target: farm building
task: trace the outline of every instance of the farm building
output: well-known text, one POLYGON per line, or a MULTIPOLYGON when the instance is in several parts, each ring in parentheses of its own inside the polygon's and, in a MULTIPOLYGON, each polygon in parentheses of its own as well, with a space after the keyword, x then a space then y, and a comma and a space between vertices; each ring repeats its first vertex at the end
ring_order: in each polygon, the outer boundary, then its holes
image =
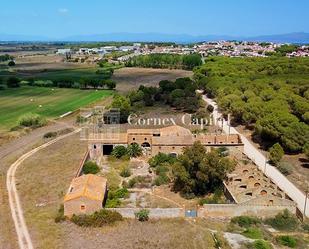
POLYGON ((107 188, 107 182, 106 178, 97 176, 92 174, 87 174, 74 178, 72 181, 68 191, 64 198, 64 216, 70 217, 74 214, 78 215, 81 214, 90 214, 101 209, 102 209, 103 203, 105 199, 107 188))
POLYGON ((242 150, 243 144, 238 134, 225 135, 227 134, 216 135, 214 134, 192 134, 190 130, 177 125, 176 125, 166 127, 157 129, 128 129, 126 133, 116 133, 112 134, 108 133, 95 134, 94 137, 89 136, 89 147, 90 157, 93 161, 101 156, 110 154, 114 146, 118 145, 122 145, 126 146, 135 143, 139 144, 144 149, 144 153, 149 156, 154 156, 160 152, 175 155, 181 154, 184 147, 191 146, 197 141, 200 141, 209 151, 211 147, 233 147, 242 150))

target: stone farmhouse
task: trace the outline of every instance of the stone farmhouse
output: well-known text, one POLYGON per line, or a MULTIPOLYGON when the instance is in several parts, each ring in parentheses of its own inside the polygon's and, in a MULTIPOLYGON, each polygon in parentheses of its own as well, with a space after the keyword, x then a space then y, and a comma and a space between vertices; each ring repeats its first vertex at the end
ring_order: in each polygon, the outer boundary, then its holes
POLYGON ((115 146, 120 145, 128 146, 129 145, 135 143, 139 144, 144 150, 145 155, 150 156, 154 156, 160 152, 173 155, 175 156, 181 154, 184 147, 192 146, 194 142, 199 141, 209 150, 213 147, 218 147, 222 146, 230 148, 236 148, 242 151, 243 147, 243 144, 239 136, 235 134, 230 135, 222 134, 218 135, 212 134, 192 134, 190 130, 177 125, 176 125, 155 129, 129 129, 125 132, 121 133, 116 133, 111 136, 111 134, 102 133, 92 137, 89 137, 89 150, 91 159, 95 160, 103 155, 109 155, 115 146))
POLYGON ((74 214, 78 215, 81 214, 92 214, 93 212, 101 210, 103 206, 104 201, 106 197, 107 187, 107 182, 106 178, 98 176, 91 174, 82 175, 73 179, 70 186, 68 191, 64 198, 64 216, 70 217, 74 214))

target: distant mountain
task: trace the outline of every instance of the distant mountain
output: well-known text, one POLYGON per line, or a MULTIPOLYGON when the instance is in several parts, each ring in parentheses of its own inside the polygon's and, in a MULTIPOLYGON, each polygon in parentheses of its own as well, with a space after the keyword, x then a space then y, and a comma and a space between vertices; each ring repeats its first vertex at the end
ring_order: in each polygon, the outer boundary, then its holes
POLYGON ((32 41, 30 42, 39 41, 49 41, 53 39, 47 38, 49 37, 39 36, 24 35, 0 34, 0 41, 32 41))
POLYGON ((297 43, 301 44, 305 43, 309 43, 309 33, 300 32, 296 33, 281 34, 275 35, 267 35, 251 37, 239 36, 218 35, 214 35, 196 36, 184 34, 172 34, 150 33, 128 33, 122 32, 120 33, 101 34, 87 35, 79 35, 66 37, 57 39, 40 36, 12 35, 0 34, 0 41, 54 41, 87 42, 112 41, 145 42, 167 42, 186 43, 203 42, 223 40, 239 40, 254 41, 265 42, 288 43, 297 43))
POLYGON ((97 35, 88 35, 72 36, 63 39, 66 41, 125 41, 132 42, 136 41, 153 42, 153 41, 164 42, 189 43, 206 41, 231 40, 237 40, 256 41, 265 42, 288 43, 309 43, 309 33, 300 32, 298 33, 293 33, 274 35, 268 35, 252 37, 237 36, 217 35, 194 36, 185 34, 174 35, 172 34, 148 33, 116 33, 97 35))
POLYGON ((299 32, 295 32, 297 33, 293 33, 274 35, 268 35, 252 37, 250 39, 250 37, 245 40, 249 41, 255 41, 266 42, 285 43, 290 43, 309 44, 309 33, 299 32))

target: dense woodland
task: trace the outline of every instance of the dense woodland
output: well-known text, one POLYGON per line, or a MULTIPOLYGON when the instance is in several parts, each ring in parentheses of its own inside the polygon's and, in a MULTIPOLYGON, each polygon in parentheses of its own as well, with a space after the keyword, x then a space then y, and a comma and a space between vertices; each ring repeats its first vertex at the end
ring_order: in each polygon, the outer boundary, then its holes
POLYGON ((227 113, 232 113, 235 122, 239 124, 244 124, 249 128, 254 129, 254 134, 265 142, 270 146, 278 142, 288 152, 297 153, 302 151, 309 140, 309 58, 292 58, 280 57, 258 58, 232 58, 214 57, 207 59, 204 65, 195 69, 195 77, 200 87, 204 88, 209 96, 216 98, 220 107, 227 113))
POLYGON ((134 57, 129 60, 126 64, 127 67, 135 67, 158 68, 164 68, 179 69, 192 70, 194 67, 199 66, 203 63, 202 62, 200 55, 196 54, 185 55, 171 54, 150 54, 148 55, 143 55, 134 57))
POLYGON ((158 87, 148 87, 141 85, 138 90, 131 91, 127 96, 115 95, 113 100, 112 107, 120 109, 121 117, 121 122, 126 124, 128 116, 132 110, 138 110, 142 109, 146 106, 152 106, 156 104, 163 104, 171 106, 177 110, 182 111, 189 113, 196 113, 200 115, 206 115, 205 109, 204 111, 205 113, 200 112, 200 108, 203 103, 200 96, 195 93, 197 86, 193 80, 189 78, 179 78, 174 81, 170 81, 166 80, 160 81, 158 87))

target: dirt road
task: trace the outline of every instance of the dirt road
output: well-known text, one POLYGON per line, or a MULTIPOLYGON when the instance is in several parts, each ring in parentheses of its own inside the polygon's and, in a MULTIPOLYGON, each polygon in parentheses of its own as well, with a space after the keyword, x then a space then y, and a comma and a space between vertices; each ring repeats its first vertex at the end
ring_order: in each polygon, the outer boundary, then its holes
POLYGON ((11 210, 11 212, 15 227, 17 233, 19 248, 22 249, 33 249, 33 245, 30 236, 24 219, 23 212, 16 187, 16 183, 15 174, 18 167, 23 161, 31 156, 35 153, 48 146, 55 143, 60 140, 77 133, 80 132, 80 129, 77 129, 72 132, 56 138, 42 145, 35 148, 23 155, 15 162, 11 165, 7 173, 7 187, 9 198, 9 203, 11 210))

